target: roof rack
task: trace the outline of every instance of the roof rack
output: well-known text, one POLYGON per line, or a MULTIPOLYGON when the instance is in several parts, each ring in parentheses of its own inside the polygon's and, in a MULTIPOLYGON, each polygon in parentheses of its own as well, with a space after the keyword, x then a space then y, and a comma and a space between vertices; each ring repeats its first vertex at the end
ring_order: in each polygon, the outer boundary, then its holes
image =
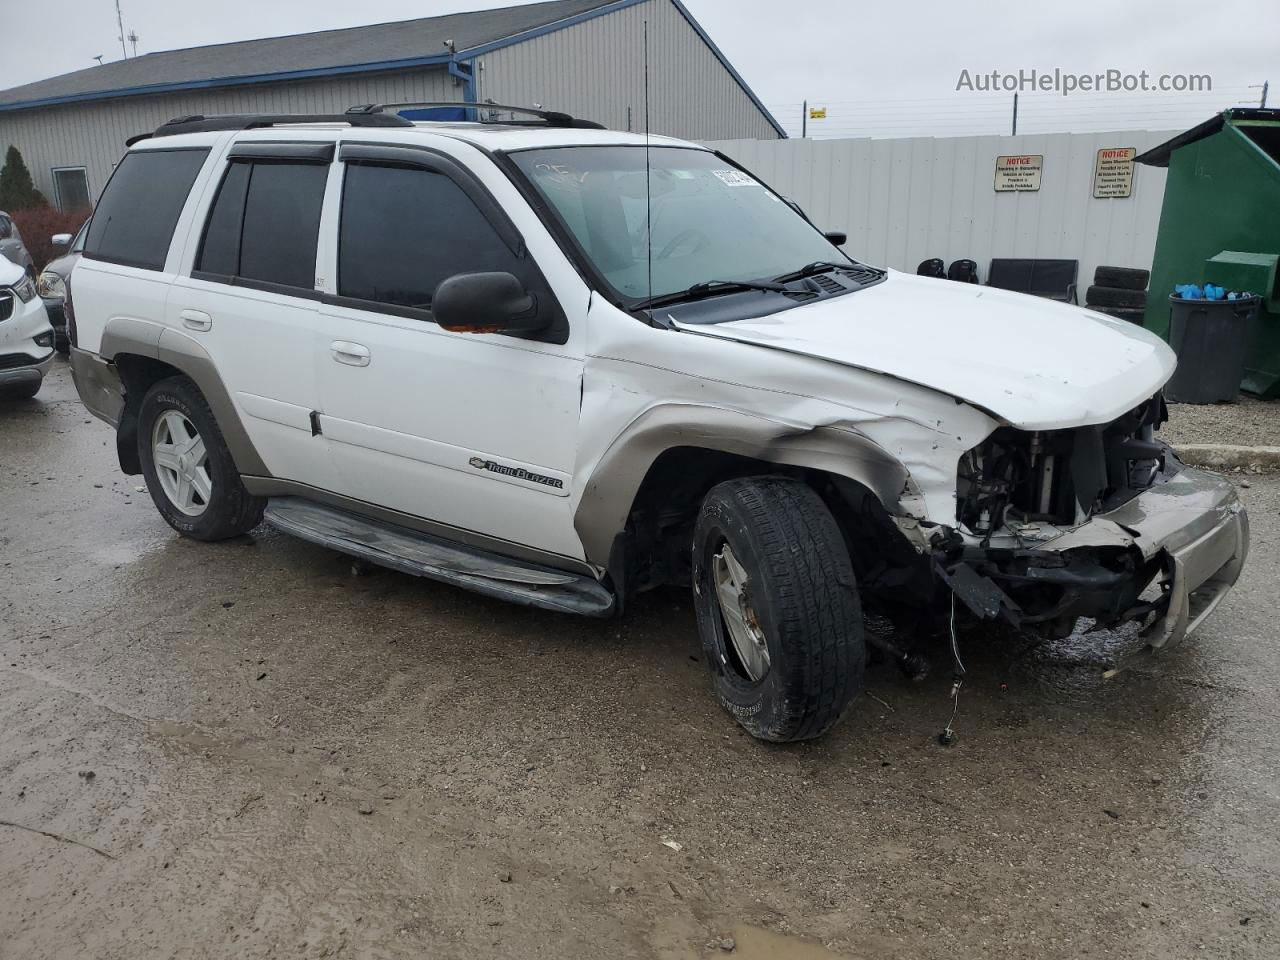
POLYGON ((394 114, 373 113, 369 114, 344 113, 340 114, 230 115, 216 116, 192 115, 174 118, 166 122, 153 132, 132 137, 125 142, 127 147, 145 139, 189 133, 234 130, 246 130, 292 124, 341 123, 356 127, 412 127, 412 122, 394 114))
POLYGON ((477 110, 478 116, 486 111, 503 111, 535 117, 533 121, 502 121, 480 117, 479 123, 500 123, 504 125, 543 125, 560 128, 605 129, 604 125, 594 121, 574 117, 563 112, 500 104, 487 100, 481 103, 446 101, 419 101, 358 105, 348 109, 345 115, 363 117, 393 116, 400 118, 397 113, 383 113, 388 110, 394 111, 412 108, 430 109, 435 108, 471 109, 477 110))

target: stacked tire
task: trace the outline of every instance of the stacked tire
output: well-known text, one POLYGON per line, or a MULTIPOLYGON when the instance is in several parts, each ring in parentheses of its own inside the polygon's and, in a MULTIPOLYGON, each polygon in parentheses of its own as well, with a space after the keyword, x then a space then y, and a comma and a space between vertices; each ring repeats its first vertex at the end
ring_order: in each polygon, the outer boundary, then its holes
POLYGON ((1085 305, 1115 317, 1141 324, 1145 312, 1149 271, 1144 269, 1109 266, 1098 266, 1095 271, 1093 283, 1086 291, 1085 305))

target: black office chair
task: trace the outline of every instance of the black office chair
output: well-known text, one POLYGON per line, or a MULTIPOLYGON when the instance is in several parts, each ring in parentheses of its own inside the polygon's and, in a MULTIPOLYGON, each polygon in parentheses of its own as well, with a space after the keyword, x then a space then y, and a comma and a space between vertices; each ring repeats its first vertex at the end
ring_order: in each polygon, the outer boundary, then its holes
POLYGON ((976 262, 970 259, 959 259, 952 262, 947 271, 947 278, 953 281, 976 284, 979 282, 976 262))
POLYGON ((939 258, 932 258, 921 262, 918 266, 916 271, 918 275, 942 279, 946 279, 946 274, 944 269, 945 265, 943 260, 939 258))

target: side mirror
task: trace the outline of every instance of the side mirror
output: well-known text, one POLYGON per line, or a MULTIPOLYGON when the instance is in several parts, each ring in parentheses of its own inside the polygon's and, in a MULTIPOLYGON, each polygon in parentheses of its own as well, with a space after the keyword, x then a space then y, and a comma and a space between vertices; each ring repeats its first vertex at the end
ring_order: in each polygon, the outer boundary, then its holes
POLYGON ((68 233, 59 233, 53 235, 50 242, 54 248, 61 249, 65 249, 69 247, 73 238, 72 234, 68 233))
POLYGON ((833 245, 837 247, 843 246, 847 241, 847 233, 840 231, 830 231, 824 233, 824 237, 833 245))
POLYGON ((454 275, 441 282, 434 293, 431 309, 435 320, 441 328, 455 332, 523 334, 538 332, 546 327, 547 319, 539 315, 536 300, 515 276, 506 272, 481 272, 454 275))

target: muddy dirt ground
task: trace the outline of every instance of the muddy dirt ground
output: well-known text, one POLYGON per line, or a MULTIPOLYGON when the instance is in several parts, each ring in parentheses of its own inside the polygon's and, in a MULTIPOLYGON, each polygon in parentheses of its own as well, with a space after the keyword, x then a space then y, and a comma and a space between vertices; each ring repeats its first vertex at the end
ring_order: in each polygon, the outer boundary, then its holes
POLYGON ((820 743, 771 748, 743 736, 710 697, 687 597, 649 594, 622 622, 599 622, 525 610, 391 572, 357 577, 339 556, 262 528, 240 541, 208 546, 178 538, 115 463, 112 432, 82 410, 62 364, 37 399, 0 410, 0 958, 201 957, 670 958, 1273 957, 1280 955, 1280 772, 1280 643, 1275 588, 1280 536, 1280 478, 1252 478, 1248 489, 1255 548, 1243 582, 1199 636, 1164 657, 1138 656, 1114 680, 1101 677, 1133 644, 1121 635, 1075 638, 1017 657, 1018 644, 979 633, 964 636, 969 672, 950 749, 933 739, 950 715, 943 656, 932 679, 913 686, 887 664, 871 668, 868 690, 842 725, 820 743))

